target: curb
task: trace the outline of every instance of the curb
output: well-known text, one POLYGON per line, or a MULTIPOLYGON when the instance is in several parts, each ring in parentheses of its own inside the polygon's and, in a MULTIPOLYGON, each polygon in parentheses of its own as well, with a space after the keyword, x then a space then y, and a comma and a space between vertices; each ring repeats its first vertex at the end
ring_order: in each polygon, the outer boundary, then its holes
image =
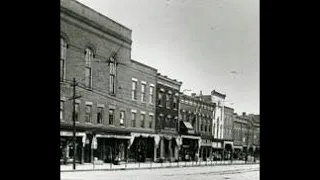
POLYGON ((225 166, 230 165, 228 166, 237 165, 244 165, 261 164, 259 163, 240 163, 238 164, 219 164, 197 165, 186 166, 184 165, 174 166, 170 166, 154 167, 150 167, 132 168, 124 168, 106 169, 88 169, 70 170, 60 170, 61 174, 63 172, 78 172, 95 171, 120 171, 133 170, 150 169, 156 169, 173 168, 177 168, 192 167, 196 167, 215 166, 225 166))

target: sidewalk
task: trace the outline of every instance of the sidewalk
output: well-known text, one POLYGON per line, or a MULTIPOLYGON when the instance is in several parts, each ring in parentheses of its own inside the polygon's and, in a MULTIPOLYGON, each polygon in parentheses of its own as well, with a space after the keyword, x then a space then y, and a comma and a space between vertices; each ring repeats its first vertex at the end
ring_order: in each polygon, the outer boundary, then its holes
MULTIPOLYGON (((150 162, 138 163, 129 163, 127 164, 123 163, 119 165, 115 165, 110 163, 98 164, 93 164, 89 163, 83 164, 76 164, 76 169, 75 171, 92 171, 107 170, 111 171, 118 170, 127 170, 140 169, 161 168, 183 167, 207 166, 225 165, 247 164, 258 164, 259 162, 260 161, 254 162, 249 162, 245 163, 245 161, 239 160, 235 160, 231 163, 230 159, 229 161, 204 161, 194 162, 196 161, 190 162, 175 162, 169 163, 171 162, 159 163, 150 162)), ((61 165, 60 167, 60 171, 63 172, 67 172, 74 171, 72 163, 67 165, 61 165)))

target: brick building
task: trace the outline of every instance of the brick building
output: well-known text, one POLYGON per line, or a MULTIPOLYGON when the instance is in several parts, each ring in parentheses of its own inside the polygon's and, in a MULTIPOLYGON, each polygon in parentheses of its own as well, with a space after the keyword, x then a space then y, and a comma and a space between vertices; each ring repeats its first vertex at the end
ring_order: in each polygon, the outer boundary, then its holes
POLYGON ((60 62, 61 68, 60 74, 61 80, 60 122, 61 126, 60 138, 61 159, 73 159, 72 138, 72 114, 73 110, 72 103, 73 90, 71 86, 72 79, 75 78, 78 83, 76 87, 76 95, 82 96, 76 100, 75 113, 77 138, 76 149, 76 162, 91 162, 95 159, 103 161, 126 160, 130 158, 143 161, 147 158, 154 159, 154 142, 157 137, 154 133, 155 124, 154 120, 155 110, 155 90, 157 70, 131 59, 131 30, 84 5, 74 0, 61 0, 61 58, 60 62))
POLYGON ((180 103, 179 120, 180 118, 180 133, 182 138, 182 144, 181 153, 182 159, 186 159, 185 156, 187 155, 191 156, 191 159, 195 159, 196 154, 199 154, 199 156, 202 160, 206 160, 212 157, 212 139, 213 141, 212 125, 213 113, 215 104, 207 102, 202 99, 202 95, 198 96, 194 93, 190 96, 182 94, 181 96, 180 103))
POLYGON ((179 96, 180 88, 183 83, 176 80, 171 79, 158 73, 157 77, 156 88, 156 131, 160 137, 156 143, 158 145, 157 152, 157 157, 165 160, 172 161, 178 160, 180 143, 179 144, 178 123, 179 96))
POLYGON ((226 159, 230 159, 233 151, 233 127, 234 113, 234 109, 226 106, 224 106, 224 148, 225 152, 224 156, 226 159))

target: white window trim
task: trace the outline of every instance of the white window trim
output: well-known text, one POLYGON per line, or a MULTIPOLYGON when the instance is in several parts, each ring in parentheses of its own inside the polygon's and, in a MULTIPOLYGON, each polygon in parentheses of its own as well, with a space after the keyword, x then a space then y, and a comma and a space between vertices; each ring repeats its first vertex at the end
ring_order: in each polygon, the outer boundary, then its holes
POLYGON ((86 102, 85 105, 91 105, 92 107, 93 103, 91 102, 86 102))
POLYGON ((111 109, 115 110, 116 108, 116 106, 114 105, 110 105, 108 106, 110 110, 111 109))
POLYGON ((66 101, 66 98, 65 97, 61 97, 60 100, 61 101, 66 101))
POLYGON ((155 87, 155 85, 150 83, 149 86, 151 87, 155 87))
POLYGON ((154 113, 149 113, 149 115, 154 116, 154 113))
POLYGON ((133 81, 137 82, 139 80, 135 78, 132 78, 132 82, 133 81))
POLYGON ((78 99, 76 99, 75 102, 76 103, 80 104, 81 101, 78 99))
POLYGON ((145 84, 146 86, 147 82, 145 81, 141 81, 141 84, 145 84))
POLYGON ((146 114, 146 112, 144 111, 140 111, 140 114, 146 114))
POLYGON ((137 113, 137 110, 131 110, 131 113, 137 113))
POLYGON ((104 108, 106 106, 103 104, 97 104, 97 107, 100 108, 104 108))

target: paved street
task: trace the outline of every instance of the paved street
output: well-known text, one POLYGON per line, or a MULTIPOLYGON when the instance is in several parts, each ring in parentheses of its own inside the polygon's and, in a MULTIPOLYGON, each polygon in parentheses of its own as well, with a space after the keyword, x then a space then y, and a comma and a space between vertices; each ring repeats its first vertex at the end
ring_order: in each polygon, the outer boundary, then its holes
POLYGON ((61 179, 64 180, 107 180, 144 180, 150 179, 155 180, 191 180, 213 180, 223 180, 227 179, 232 180, 259 180, 259 164, 251 164, 249 165, 232 165, 220 166, 188 167, 173 168, 155 169, 149 169, 131 170, 123 171, 125 170, 113 171, 104 171, 66 172, 61 172, 61 179))

